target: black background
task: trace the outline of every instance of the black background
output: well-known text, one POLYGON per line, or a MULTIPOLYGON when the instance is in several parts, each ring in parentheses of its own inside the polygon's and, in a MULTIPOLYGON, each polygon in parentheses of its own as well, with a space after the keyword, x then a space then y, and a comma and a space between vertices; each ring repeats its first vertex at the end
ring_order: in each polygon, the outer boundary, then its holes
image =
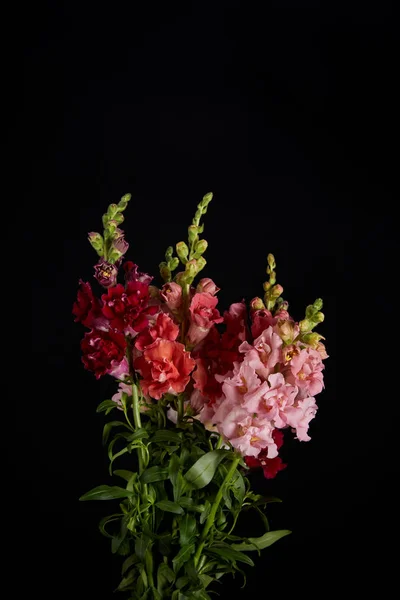
POLYGON ((119 578, 120 564, 97 529, 98 520, 111 509, 103 503, 78 503, 78 497, 93 486, 108 482, 106 457, 101 445, 102 417, 95 414, 96 405, 113 391, 111 379, 98 381, 81 366, 79 344, 83 332, 70 313, 79 278, 90 279, 96 256, 86 241, 86 232, 99 229, 105 207, 129 191, 133 197, 125 215, 130 258, 155 276, 166 247, 183 239, 198 202, 208 190, 215 193, 206 218, 205 236, 209 243, 206 271, 221 287, 219 307, 260 294, 268 251, 276 255, 279 277, 294 316, 300 320, 306 305, 321 295, 327 320, 319 329, 327 339, 326 388, 319 398, 320 411, 311 426, 312 442, 288 444, 283 455, 290 466, 270 483, 258 481, 259 488, 284 500, 270 509, 272 527, 293 529, 293 534, 264 552, 254 569, 247 568, 248 585, 243 591, 228 578, 221 591, 221 598, 259 594, 326 596, 329 592, 358 593, 376 590, 384 598, 394 583, 394 555, 390 549, 391 532, 396 521, 392 485, 394 473, 393 420, 372 369, 385 359, 377 348, 388 331, 387 324, 361 342, 362 333, 383 317, 390 303, 382 293, 380 271, 384 255, 393 256, 397 248, 396 236, 389 231, 394 176, 393 129, 395 117, 394 21, 390 3, 276 2, 197 2, 100 4, 71 2, 43 3, 24 17, 31 26, 25 38, 24 107, 14 131, 26 169, 19 179, 27 200, 21 219, 25 247, 31 260, 24 260, 24 279, 31 277, 32 335, 29 362, 32 397, 18 404, 18 431, 23 440, 23 464, 17 464, 15 450, 10 450, 10 461, 29 491, 22 498, 24 520, 20 551, 27 556, 14 597, 24 597, 21 590, 38 591, 42 598, 110 598, 119 578), (354 287, 360 271, 354 259, 361 256, 368 270, 361 288, 354 287), (377 310, 367 304, 378 299, 377 310))

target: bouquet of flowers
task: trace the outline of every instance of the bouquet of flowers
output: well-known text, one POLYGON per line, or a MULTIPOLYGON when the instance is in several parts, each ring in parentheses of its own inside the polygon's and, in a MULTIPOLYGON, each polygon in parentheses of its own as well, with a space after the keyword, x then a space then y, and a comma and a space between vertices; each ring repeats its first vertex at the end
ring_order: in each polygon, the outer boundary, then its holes
POLYGON ((204 267, 207 241, 201 238, 204 228, 202 221, 213 195, 205 194, 188 229, 188 243, 182 241, 167 250, 159 268, 163 285, 152 285, 153 276, 140 272, 137 265, 125 258, 129 246, 120 227, 131 195, 124 195, 118 204, 111 204, 103 217, 104 234, 90 232, 88 240, 99 256, 94 276, 104 291, 98 298, 89 283, 81 281, 73 311, 76 320, 88 329, 81 343, 83 365, 98 378, 109 374, 119 386, 112 398, 101 402, 97 411, 116 416, 104 426, 103 442, 108 446, 110 474, 116 477, 115 485, 101 485, 82 495, 81 500, 118 500, 118 507, 100 522, 100 531, 111 540, 111 552, 123 555, 122 578, 117 590, 128 592, 131 600, 163 600, 209 599, 216 581, 227 573, 242 572, 242 565, 254 565, 250 557, 291 532, 287 530, 270 531, 263 507, 273 499, 253 493, 248 475, 253 469, 262 469, 266 478, 272 478, 286 466, 279 455, 286 434, 293 433, 299 441, 309 441, 308 427, 317 410, 315 397, 323 388, 323 361, 327 356, 321 335, 312 330, 324 319, 320 298, 307 308, 305 318, 298 323, 288 313, 288 302, 282 298, 283 288, 276 282, 275 257, 269 253, 263 298, 257 296, 246 306, 244 300, 233 304, 222 315, 217 308, 219 287, 208 277, 194 282, 204 267), (258 511, 264 528, 254 538, 238 535, 239 518, 247 510, 258 511), (121 271, 124 283, 117 281, 121 271))

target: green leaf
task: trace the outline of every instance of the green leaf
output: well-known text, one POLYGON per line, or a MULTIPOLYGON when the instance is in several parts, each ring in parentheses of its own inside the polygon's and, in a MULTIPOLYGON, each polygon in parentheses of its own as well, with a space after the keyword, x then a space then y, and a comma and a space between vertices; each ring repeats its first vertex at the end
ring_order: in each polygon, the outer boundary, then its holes
POLYGON ((196 533, 197 525, 195 517, 189 514, 185 514, 182 518, 179 519, 180 544, 180 545, 185 546, 190 544, 194 539, 196 533))
POLYGON ((169 512, 177 514, 184 514, 184 511, 182 507, 178 504, 174 502, 167 500, 162 500, 158 502, 157 501, 156 506, 163 511, 169 512))
POLYGON ((190 556, 194 553, 195 549, 195 543, 190 544, 182 547, 178 553, 172 561, 175 573, 179 571, 180 567, 189 560, 190 556))
POLYGON ((168 479, 168 469, 158 466, 153 466, 144 471, 140 478, 143 483, 150 483, 158 481, 162 481, 168 479))
POLYGON ((105 412, 107 414, 112 410, 116 408, 117 408, 117 404, 113 401, 109 399, 105 400, 100 403, 96 410, 97 413, 105 412))
POLYGON ((206 520, 210 512, 211 508, 211 503, 207 500, 206 499, 205 504, 204 511, 201 513, 200 518, 200 524, 203 524, 206 520))
POLYGON ((106 444, 107 442, 112 428, 117 427, 122 427, 126 428, 130 431, 131 430, 129 426, 125 423, 120 421, 112 421, 105 424, 103 430, 103 444, 106 444))
POLYGON ((272 531, 266 533, 262 536, 258 538, 248 538, 248 543, 236 544, 232 544, 232 548, 239 551, 250 551, 261 550, 271 545, 280 539, 290 534, 292 532, 289 530, 278 530, 272 531))
POLYGON ((131 471, 122 469, 118 470, 115 470, 113 473, 116 475, 129 482, 132 476, 136 474, 135 473, 131 471))
POLYGON ((124 562, 122 566, 122 575, 124 575, 133 565, 139 561, 139 557, 135 554, 129 556, 124 562))
POLYGON ((220 462, 227 455, 227 451, 218 449, 220 450, 214 450, 207 453, 200 457, 192 467, 186 472, 185 478, 191 485, 197 489, 201 489, 210 483, 220 462))
POLYGON ((213 580, 213 577, 210 576, 206 574, 200 574, 199 577, 205 589, 213 580))
POLYGON ((121 527, 120 531, 112 540, 112 547, 111 549, 113 554, 117 554, 119 550, 126 537, 128 531, 126 518, 125 516, 121 523, 121 527))
POLYGON ((171 442, 176 444, 180 444, 182 440, 180 434, 174 431, 168 430, 158 430, 151 439, 150 442, 152 443, 167 442, 171 442))
POLYGON ((242 562, 250 566, 254 566, 254 563, 250 557, 238 550, 232 546, 224 545, 225 546, 213 546, 206 550, 211 553, 221 557, 229 562, 235 563, 238 562, 242 562))
POLYGON ((159 565, 157 572, 157 589, 160 594, 162 594, 163 590, 175 581, 175 575, 171 568, 164 562, 159 565))
POLYGON ((127 576, 122 579, 117 589, 119 591, 124 591, 130 588, 134 583, 135 579, 135 575, 134 571, 131 571, 127 576))
POLYGON ((91 490, 83 495, 79 499, 80 501, 97 500, 109 500, 119 498, 126 498, 132 496, 132 492, 118 486, 101 485, 91 490))
POLYGON ((139 429, 138 429, 127 439, 131 442, 149 437, 149 435, 147 431, 145 429, 141 428, 139 429))
POLYGON ((106 537, 110 539, 114 537, 106 530, 105 526, 109 523, 120 520, 123 515, 120 513, 116 513, 102 518, 99 524, 99 528, 102 534, 106 537))
POLYGON ((139 558, 142 562, 143 560, 144 562, 146 553, 150 546, 151 542, 151 538, 147 536, 143 534, 135 540, 135 553, 139 558))
POLYGON ((244 479, 240 472, 236 469, 232 480, 231 487, 233 494, 240 505, 243 503, 245 496, 246 489, 244 479))

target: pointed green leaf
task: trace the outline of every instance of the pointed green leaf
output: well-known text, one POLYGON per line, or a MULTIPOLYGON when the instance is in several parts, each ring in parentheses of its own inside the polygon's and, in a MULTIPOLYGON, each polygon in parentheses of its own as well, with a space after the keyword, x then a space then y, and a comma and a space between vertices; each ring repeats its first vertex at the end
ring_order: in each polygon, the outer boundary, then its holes
POLYGON ((122 566, 122 575, 124 575, 133 565, 139 561, 139 557, 135 554, 129 556, 124 562, 122 566))
POLYGON ((117 404, 113 401, 109 399, 101 402, 97 408, 96 411, 98 413, 102 412, 106 412, 106 414, 117 407, 117 404))
POLYGON ((232 544, 232 548, 239 551, 251 551, 260 550, 265 548, 271 545, 280 539, 290 534, 292 532, 289 530, 277 530, 275 531, 271 531, 258 538, 248 538, 248 543, 236 544, 232 544))
POLYGON ((132 476, 136 474, 135 473, 131 471, 122 469, 119 469, 112 472, 116 475, 129 482, 132 476))
POLYGON ((146 553, 151 543, 151 538, 143 534, 135 540, 135 553, 139 558, 142 562, 143 560, 144 562, 146 553))
POLYGON ((185 546, 191 543, 194 539, 196 532, 197 525, 195 517, 187 513, 183 517, 179 519, 180 544, 181 546, 185 546))
POLYGON ((153 466, 144 471, 140 478, 143 483, 150 483, 158 481, 162 481, 168 479, 168 469, 157 466, 153 466))
POLYGON ((178 514, 184 514, 184 511, 182 507, 178 504, 174 502, 167 500, 162 500, 158 502, 157 501, 156 505, 158 508, 164 511, 173 513, 178 514))
POLYGON ((191 468, 186 472, 185 478, 191 485, 197 489, 201 489, 210 483, 220 462, 228 453, 224 450, 213 450, 201 456, 191 468))
POLYGON ((233 563, 237 562, 242 562, 250 566, 254 566, 252 559, 242 552, 237 550, 236 547, 225 545, 224 546, 212 546, 206 551, 219 556, 228 561, 233 563))
POLYGON ((122 427, 126 428, 130 431, 130 427, 126 423, 119 421, 112 421, 105 424, 103 430, 103 444, 106 444, 107 442, 112 428, 117 427, 122 427))
POLYGON ((182 440, 180 434, 174 431, 168 430, 158 430, 151 439, 151 443, 167 442, 171 442, 175 444, 180 444, 182 440))
POLYGON ((186 546, 183 546, 178 553, 174 558, 172 561, 175 573, 176 572, 178 572, 179 568, 186 562, 189 560, 190 556, 194 553, 195 549, 195 544, 193 543, 186 546))
POLYGON ((113 486, 104 485, 94 488, 86 493, 79 498, 80 501, 95 500, 108 500, 118 498, 126 498, 132 496, 132 492, 118 486, 113 486))

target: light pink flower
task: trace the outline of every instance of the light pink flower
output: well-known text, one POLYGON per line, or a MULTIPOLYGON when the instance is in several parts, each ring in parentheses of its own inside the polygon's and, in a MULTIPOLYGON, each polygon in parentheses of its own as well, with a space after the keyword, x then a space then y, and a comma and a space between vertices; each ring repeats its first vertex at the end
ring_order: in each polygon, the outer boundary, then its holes
POLYGON ((199 282, 196 288, 196 292, 199 293, 208 293, 212 295, 213 296, 215 296, 220 290, 213 281, 212 279, 208 278, 202 278, 199 282))
POLYGON ((270 388, 257 403, 250 399, 246 402, 246 406, 250 412, 256 413, 261 418, 265 418, 272 422, 274 426, 280 429, 287 426, 286 410, 294 404, 298 392, 298 388, 287 383, 281 373, 276 373, 269 376, 268 381, 270 388))
POLYGON ((322 371, 324 367, 320 353, 309 347, 302 350, 296 355, 292 359, 287 367, 286 380, 299 388, 300 393, 300 397, 304 398, 309 395, 314 396, 321 392, 323 388, 323 375, 322 371))
POLYGON ((237 449, 245 456, 250 456, 257 457, 261 450, 267 448, 267 454, 268 458, 274 458, 278 453, 275 442, 272 436, 273 428, 271 422, 265 419, 261 420, 253 418, 244 408, 236 407, 230 411, 222 423, 217 424, 218 430, 229 440, 233 447, 237 449))
POLYGON ((254 342, 253 346, 246 342, 243 343, 239 348, 240 352, 246 353, 246 361, 256 372, 259 376, 266 380, 271 373, 272 373, 275 366, 280 361, 282 342, 281 338, 274 332, 273 327, 268 327, 254 342))
POLYGON ((182 303, 182 287, 175 282, 171 282, 163 285, 163 286, 160 292, 161 297, 171 311, 175 311, 179 309, 182 303))
POLYGON ((221 323, 223 319, 216 307, 218 300, 216 297, 208 293, 203 292, 201 293, 196 293, 193 297, 189 308, 190 312, 190 325, 187 337, 189 343, 194 346, 203 340, 207 335, 212 326, 216 323, 221 323))
POLYGON ((291 427, 296 430, 296 436, 301 441, 308 441, 311 439, 307 432, 308 432, 309 423, 314 418, 318 408, 314 397, 308 397, 296 402, 296 406, 286 408, 285 413, 287 424, 291 427))
POLYGON ((126 357, 124 357, 121 362, 113 361, 111 371, 108 373, 112 376, 118 379, 122 379, 122 380, 129 375, 129 366, 128 361, 126 357))
POLYGON ((132 394, 132 386, 120 382, 118 390, 112 397, 111 400, 117 404, 118 408, 122 410, 122 394, 125 393, 129 396, 133 395, 132 394))

